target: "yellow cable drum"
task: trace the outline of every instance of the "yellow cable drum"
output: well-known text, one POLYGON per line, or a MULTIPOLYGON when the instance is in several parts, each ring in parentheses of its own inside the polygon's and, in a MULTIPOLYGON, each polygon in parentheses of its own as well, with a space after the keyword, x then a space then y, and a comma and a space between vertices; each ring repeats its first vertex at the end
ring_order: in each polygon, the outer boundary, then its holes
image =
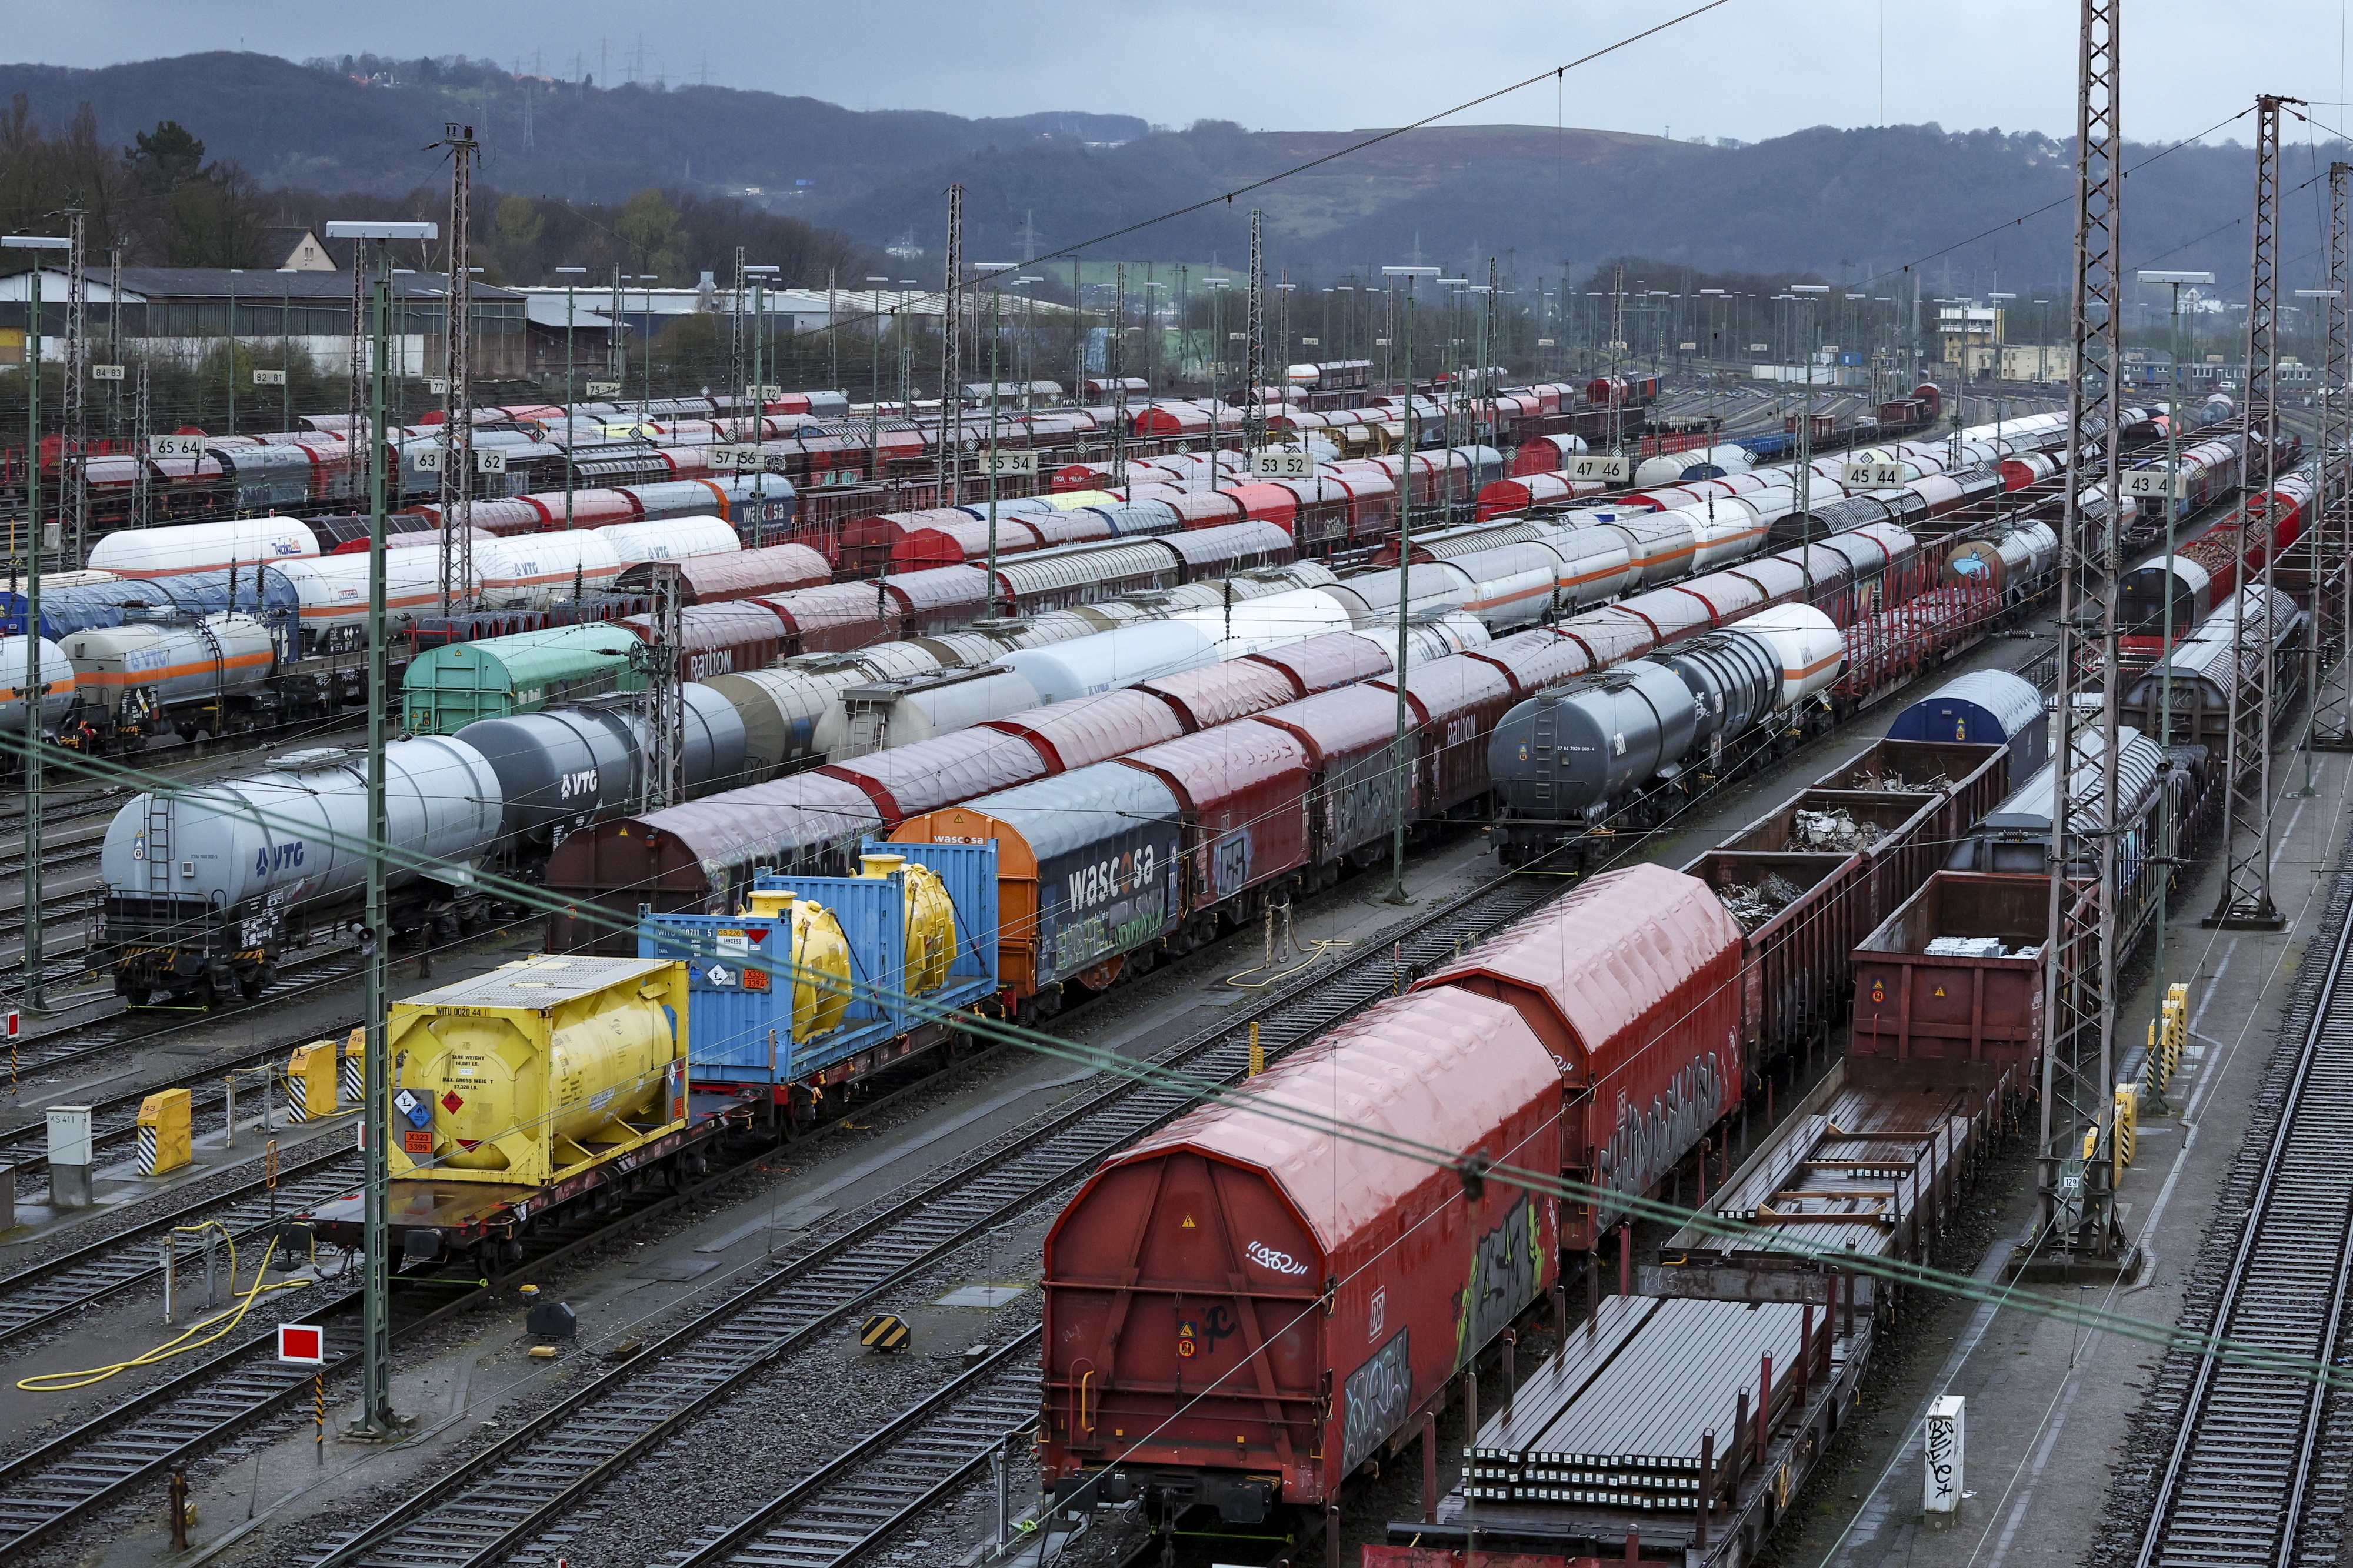
POLYGON ((825 905, 786 891, 755 891, 749 896, 749 915, 788 921, 791 941, 789 973, 775 976, 775 984, 789 982, 792 987, 792 1034, 796 1042, 818 1037, 839 1026, 849 1005, 850 966, 849 942, 837 918, 825 905))
POLYGON ((904 934, 905 971, 898 989, 906 995, 920 995, 940 988, 947 981, 956 951, 954 905, 941 879, 928 867, 897 855, 871 852, 861 857, 861 877, 884 880, 895 872, 901 877, 905 897, 904 934))

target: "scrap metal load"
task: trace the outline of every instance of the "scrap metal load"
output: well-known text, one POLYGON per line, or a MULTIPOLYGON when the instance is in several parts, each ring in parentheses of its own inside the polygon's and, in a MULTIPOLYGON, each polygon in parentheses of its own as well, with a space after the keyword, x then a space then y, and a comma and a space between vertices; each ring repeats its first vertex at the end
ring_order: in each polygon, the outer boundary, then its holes
POLYGON ((1746 934, 1752 933, 1805 894, 1805 888, 1775 871, 1767 871, 1754 886, 1731 882, 1717 888, 1718 896, 1746 934))
POLYGON ((1833 806, 1827 809, 1810 810, 1800 808, 1793 812, 1788 847, 1802 851, 1851 851, 1871 847, 1884 836, 1886 829, 1876 823, 1858 822, 1849 808, 1833 806))

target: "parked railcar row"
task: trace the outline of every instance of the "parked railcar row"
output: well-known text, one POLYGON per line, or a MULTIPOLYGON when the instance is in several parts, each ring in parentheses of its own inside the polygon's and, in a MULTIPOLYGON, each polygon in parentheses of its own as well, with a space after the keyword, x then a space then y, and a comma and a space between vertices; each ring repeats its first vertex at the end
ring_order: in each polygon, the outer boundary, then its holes
MULTIPOLYGON (((898 409, 854 418, 841 393, 783 394, 756 407, 725 396, 652 400, 638 405, 595 403, 476 407, 470 438, 476 449, 498 453, 498 471, 474 479, 489 493, 475 506, 503 527, 545 527, 564 508, 522 492, 555 485, 637 487, 700 480, 783 492, 881 479, 887 468, 918 467, 941 456, 941 423, 898 409), (721 443, 759 447, 765 485, 713 469, 706 448, 721 443), (539 501, 537 521, 510 500, 539 501)), ((256 436, 215 437, 182 432, 202 447, 193 457, 106 452, 86 460, 93 518, 101 527, 127 526, 136 510, 163 523, 249 512, 326 507, 364 500, 364 472, 347 415, 305 416, 301 428, 256 436)), ((1106 405, 1018 410, 992 420, 966 409, 952 425, 948 443, 969 451, 990 442, 1019 448, 1055 448, 1108 436, 1114 410, 1106 405)), ((442 485, 434 453, 443 437, 437 415, 386 433, 395 502, 434 503, 442 485)), ((1187 431, 1185 414, 1198 405, 1141 397, 1130 412, 1130 437, 1149 450, 1187 431)), ((1575 389, 1548 387, 1485 406, 1482 426, 1506 436, 1523 416, 1555 415, 1575 389)), ((1219 404, 1198 433, 1241 425, 1241 410, 1219 404)))
MULTIPOLYGON (((397 868, 392 877, 395 930, 431 927, 448 937, 491 915, 496 901, 468 887, 472 868, 535 880, 550 852, 591 823, 641 802, 648 780, 648 718, 628 687, 640 681, 623 650, 577 647, 611 631, 582 626, 438 650, 425 660, 446 734, 419 733, 387 749, 393 839, 448 866, 438 873, 397 868)), ((185 996, 214 1000, 264 988, 280 955, 353 919, 363 874, 364 758, 338 749, 282 756, 255 773, 168 796, 140 795, 118 813, 106 839, 99 942, 121 994, 139 1003, 185 996)), ((786 669, 684 684, 682 781, 688 794, 815 786, 868 802, 869 793, 942 791, 960 781, 1008 779, 1090 760, 1088 749, 1133 743, 1134 718, 1123 728, 1101 698, 1060 703, 951 738, 968 754, 961 773, 924 775, 946 763, 916 746, 765 786, 785 752, 804 759, 822 715, 786 669)), ((1388 668, 1379 644, 1347 632, 1312 639, 1293 629, 1243 645, 1259 668, 1282 672, 1277 701, 1388 668)), ((1166 696, 1114 695, 1161 713, 1165 735, 1215 710, 1219 682, 1215 645, 1171 666, 1166 696)), ((928 650, 899 644, 868 651, 908 668, 928 650)), ((836 686, 874 678, 871 668, 846 663, 836 686)), ((1179 623, 1216 634, 1218 619, 1192 610, 1179 623)), ((1002 644, 988 643, 985 659, 1008 657, 1002 644)))
MULTIPOLYGON (((1419 1436, 1456 1374, 1561 1278, 1561 1255, 1586 1254, 1704 1140, 1776 1058, 1826 1043, 1853 1005, 1857 1061, 1845 1064, 1731 1180, 1714 1207, 1762 1228, 1738 1242, 1696 1228, 1674 1239, 1645 1288, 1695 1300, 1610 1302, 1472 1438, 1467 1486, 1413 1528, 1443 1543, 1462 1537, 1468 1503, 1488 1544, 1587 1556, 1627 1542, 1743 1563, 1831 1431, 1860 1373, 1884 1289, 1820 1268, 1814 1248, 1924 1260, 1980 1152, 2003 1128, 2042 1045, 2026 1023, 2048 896, 2047 878, 1941 869, 2043 819, 2058 779, 2042 694, 2013 675, 1968 676, 1900 712, 1884 738, 1677 873, 1647 864, 1604 873, 1330 1037, 1111 1161, 1068 1205, 1047 1239, 1042 1455, 1058 1500, 1075 1507, 1143 1497, 1146 1520, 1175 1530, 1195 1506, 1249 1525, 1335 1500, 1347 1477, 1419 1436), (1365 1146, 1363 1129, 1563 1175, 1577 1200, 1474 1181, 1417 1155, 1365 1146), (1350 1136, 1253 1112, 1261 1096, 1273 1107, 1348 1102, 1350 1136), (1756 1334, 1725 1349, 1725 1327, 1760 1324, 1757 1302, 1775 1303, 1770 1382, 1758 1384, 1756 1334), (1174 1321, 1175 1336, 1120 1335, 1117 1323, 1174 1321), (1628 1443, 1570 1436, 1605 1419, 1628 1443), (1615 976, 1606 1007, 1594 1003, 1594 973, 1615 976), (1461 1310, 1466 1278, 1488 1309, 1461 1310), (1862 831, 1826 843, 1829 819, 1862 831), (1721 1418, 1739 1392, 1746 1425, 1721 1418), (1873 991, 1866 1031, 1856 977, 1873 991)), ((2128 894, 2160 875, 2142 864, 2155 813, 2195 821, 2198 773, 2179 756, 2170 782, 2151 764, 2126 768, 2128 894)), ((2096 811, 2101 760, 2080 750, 2065 770, 2073 799, 2096 811)))
MULTIPOLYGON (((951 632, 986 615, 1031 616, 1282 562, 1294 547, 1281 523, 1218 523, 1199 516, 1180 534, 1176 507, 1151 500, 1097 507, 1079 494, 1016 503, 1037 521, 1019 523, 1033 547, 1050 538, 1068 542, 1001 563, 994 578, 968 568, 935 567, 880 580, 871 598, 856 584, 825 583, 824 561, 797 544, 740 551, 741 532, 716 516, 607 522, 594 507, 578 519, 594 526, 473 544, 465 614, 438 616, 446 568, 439 550, 402 550, 388 557, 387 608, 422 647, 438 647, 578 621, 619 620, 644 637, 643 597, 615 601, 608 591, 645 588, 654 561, 684 560, 692 599, 686 657, 697 674, 754 668, 777 656, 848 651, 884 639, 951 632), (754 600, 778 622, 701 606, 720 598, 754 600)), ((80 581, 45 592, 41 624, 52 639, 139 620, 158 625, 72 640, 68 660, 82 655, 100 679, 68 708, 60 731, 79 749, 120 752, 171 728, 184 736, 237 734, 330 711, 354 698, 355 668, 316 661, 360 647, 368 617, 364 558, 316 554, 312 527, 295 519, 251 519, 109 534, 92 555, 131 583, 80 581), (233 592, 246 559, 275 563, 244 569, 252 602, 232 604, 275 632, 269 644, 250 619, 213 625, 176 585, 192 571, 226 571, 233 592)), ((1655 541, 1682 537, 1672 521, 1636 524, 1596 512, 1572 520, 1595 525, 1577 571, 1558 570, 1552 583, 1528 561, 1483 563, 1509 579, 1490 583, 1437 568, 1455 587, 1432 589, 1501 627, 1602 600, 1634 585, 1609 535, 1620 534, 1642 584, 1754 546, 1748 519, 1788 530, 1789 493, 1767 491, 1772 469, 1629 497, 1620 510, 1666 510, 1691 519, 1692 555, 1655 541)), ((1806 515, 1799 533, 1832 532, 1872 519, 1931 515, 1975 492, 1920 477, 1905 486, 1806 515)), ((1470 486, 1475 452, 1398 458, 1397 472, 1436 491, 1453 472, 1470 486)), ((1386 583, 1351 588, 1360 625, 1395 603, 1386 583)), ((973 507, 955 513, 975 547, 991 527, 973 507)), ((548 638, 553 646, 587 647, 595 636, 548 638)), ((401 534, 403 542, 439 543, 431 532, 401 534)), ((20 595, 6 604, 21 626, 26 607, 20 595)))
MULTIPOLYGON (((1589 1250, 1732 1110, 1757 1068, 1797 1041, 1763 1036, 1761 1019, 1810 1031, 1818 1018, 1778 1005, 1789 952, 1843 967, 1845 952, 1746 933, 1707 880, 1642 863, 1600 875, 1229 1095, 1112 1160, 1067 1206, 1047 1239, 1042 1458, 1059 1499, 1099 1502, 1105 1477, 1173 1526, 1197 1504, 1234 1523, 1335 1501, 1351 1473, 1409 1436, 1456 1374, 1553 1285, 1562 1252, 1589 1250), (1330 1104, 1335 1092, 1353 1107, 1350 1123, 1581 1183, 1577 1204, 1504 1184, 1465 1184, 1453 1172, 1306 1124, 1272 1128, 1252 1103, 1330 1104), (1282 1353, 1275 1331, 1110 1340, 1114 1322, 1186 1321, 1220 1303, 1239 1327, 1280 1312, 1282 1353), (1618 977, 1606 1006, 1596 1007, 1588 981, 1596 973, 1618 977), (1300 1182, 1290 1172, 1337 1168, 1345 1161, 1348 1180, 1300 1182), (1461 1312, 1462 1279, 1478 1280, 1479 1310, 1461 1312), (1441 1237, 1440 1246, 1397 1247, 1404 1236, 1441 1237), (1202 1185, 1211 1162, 1233 1176, 1202 1185)), ((2008 747, 1979 745, 1966 776, 1883 793, 1904 817, 1893 842, 1847 851, 1817 882, 1816 917, 1831 926, 1929 869, 1914 849, 1954 814, 2007 781, 2008 747)), ((1812 978, 1822 1014, 1838 1008, 1837 969, 1812 978)))
MULTIPOLYGON (((1419 824, 1477 810, 1489 787, 1487 739, 1497 716, 1526 694, 1718 626, 1701 597, 1686 595, 1673 606, 1633 601, 1420 666, 1404 682, 1415 721, 1403 772, 1394 763, 1394 685, 1378 679, 1227 723, 1176 743, 1039 777, 991 795, 946 753, 967 742, 954 735, 911 747, 936 805, 845 787, 839 767, 661 813, 611 822, 569 839, 550 860, 548 885, 598 913, 557 919, 551 943, 588 945, 642 902, 660 911, 725 913, 765 868, 834 868, 862 837, 891 830, 908 842, 996 836, 1005 849, 1004 1005, 1024 1014, 1055 1011, 1068 992, 1092 990, 1198 944, 1220 929, 1381 853, 1402 791, 1407 816, 1419 824), (1117 874, 1090 879, 1082 896, 1069 876, 1110 866, 1117 874)), ((1754 579, 1694 584, 1723 600, 1726 624, 1768 611, 1756 636, 1773 649, 1775 673, 1810 691, 1822 680, 1821 647, 1840 620, 1934 587, 1937 568, 1908 535, 1868 529, 1804 550, 1812 578, 1785 552, 1771 593, 1754 579)), ((906 773, 910 762, 888 753, 868 765, 906 773)))
MULTIPOLYGON (((1933 581, 1933 569, 1899 530, 1882 540, 1867 526, 1829 545, 1805 547, 1791 558, 1634 597, 1624 605, 1570 618, 1538 660, 1548 680, 1598 668, 1701 630, 1716 629, 1757 609, 1802 598, 1831 606, 1833 624, 1871 626, 1893 604, 1907 604, 1933 581), (1897 586, 1883 580, 1899 550, 1910 574, 1897 586)), ((1541 560, 1464 558, 1477 574, 1445 561, 1415 572, 1411 590, 1422 612, 1468 605, 1486 621, 1508 625, 1746 553, 1760 542, 1767 512, 1749 500, 1702 501, 1637 520, 1604 519, 1570 531, 1577 549, 1537 549, 1541 560), (1608 555, 1593 572, 1581 570, 1598 542, 1608 555), (1517 584, 1514 592, 1485 593, 1494 584, 1517 584)), ((426 696, 409 703, 413 728, 445 731, 486 717, 505 717, 559 698, 590 697, 642 683, 628 647, 606 646, 612 634, 586 626, 437 649, 410 686, 426 696)), ((203 979, 216 991, 251 984, 285 942, 282 932, 235 961, 223 960, 224 935, 199 918, 191 935, 165 940, 194 914, 150 888, 123 906, 119 926, 148 944, 144 962, 121 980, 133 995, 203 979)), ((745 732, 764 739, 745 764, 754 779, 807 756, 835 693, 878 674, 902 675, 950 662, 923 648, 921 661, 898 667, 869 658, 823 671, 773 672, 740 696, 757 711, 744 720, 745 732)), ((1453 738, 1446 743, 1453 761, 1431 766, 1431 783, 1418 793, 1417 816, 1443 816, 1485 793, 1484 756, 1453 738)), ((745 621, 743 631, 712 629, 711 655, 761 662, 778 647, 756 609, 696 605, 697 619, 745 621)), ((1330 588, 1326 595, 1355 626, 1380 623, 1395 612, 1396 577, 1379 573, 1330 588)), ((1506 686, 1466 702, 1417 694, 1416 708, 1450 732, 1482 705, 1488 696, 1532 689, 1506 686)), ((617 781, 610 796, 598 790, 574 824, 626 797, 617 781)), ((839 818, 821 845, 839 848, 853 818, 839 818)), ((1003 647, 955 650, 955 661, 994 658, 1003 647)), ((449 900, 427 900, 427 918, 449 919, 449 900)), ((852 735, 828 752, 880 742, 852 735)), ((1881 660, 1873 679, 1893 679, 1897 668, 1881 660)), ((1009 709, 994 696, 988 717, 1002 720, 1009 709)), ((1365 847, 1352 842, 1329 854, 1331 861, 1365 847)), ((1493 660, 1472 687, 1493 682, 1493 660)), ((723 767, 706 784, 733 782, 723 767)), ((230 905, 264 893, 244 889, 230 905)), ((1010 673, 1043 694, 1022 670, 1010 673)), ((837 734, 850 727, 847 704, 837 734)))
POLYGON ((2138 668, 2163 658, 2168 614, 2173 638, 2186 637, 2261 573, 2267 561, 2282 559, 2314 522, 2315 479, 2309 468, 2299 468, 2188 538, 2177 542, 2169 558, 2162 550, 2126 570, 2118 585, 2119 654, 2124 663, 2138 668))

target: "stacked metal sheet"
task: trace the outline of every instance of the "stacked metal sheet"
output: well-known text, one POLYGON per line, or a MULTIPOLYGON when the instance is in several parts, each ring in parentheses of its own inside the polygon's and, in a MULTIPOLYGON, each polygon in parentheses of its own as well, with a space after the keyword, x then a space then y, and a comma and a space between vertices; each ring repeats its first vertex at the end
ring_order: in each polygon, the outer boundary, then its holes
POLYGON ((1986 937, 1942 936, 1932 939, 1925 947, 1925 956, 1982 958, 2000 958, 2013 956, 1999 938, 1986 937))
POLYGON ((1470 1451, 1466 1496, 1483 1500, 1576 1504, 1641 1510, 1696 1510, 1704 1487, 1725 1488, 1733 1455, 1753 1445, 1753 1434, 1739 1426, 1744 1402, 1753 1428, 1766 1356, 1772 1366, 1770 1425, 1796 1397, 1800 1336, 1810 1317, 1818 1373, 1831 1329, 1828 1314, 1799 1304, 1614 1296, 1604 1300, 1587 1327, 1572 1331, 1560 1351, 1516 1390, 1507 1408, 1484 1424, 1470 1451), (1703 1472, 1703 1454, 1712 1433, 1713 1471, 1703 1472))
POLYGON ((1720 1216, 1761 1226, 1770 1235, 1738 1238, 1697 1234, 1688 1238, 1697 1249, 1731 1255, 1783 1250, 1790 1240, 1814 1254, 1852 1250, 1867 1257, 1905 1253, 1915 1237, 1924 1210, 1933 1211, 1972 1145, 1975 1130, 1955 1091, 1848 1089, 1841 1092, 1823 1112, 1796 1119, 1777 1136, 1770 1155, 1741 1173, 1713 1205, 1720 1216))

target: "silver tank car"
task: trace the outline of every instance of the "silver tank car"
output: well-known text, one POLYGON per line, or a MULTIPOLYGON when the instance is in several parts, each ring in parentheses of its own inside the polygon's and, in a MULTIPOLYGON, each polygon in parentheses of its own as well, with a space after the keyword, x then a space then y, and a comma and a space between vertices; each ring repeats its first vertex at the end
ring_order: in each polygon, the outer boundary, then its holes
MULTIPOLYGON (((242 612, 195 617, 174 616, 73 632, 63 642, 75 668, 81 710, 111 735, 158 734, 172 720, 173 710, 216 704, 214 722, 223 727, 268 685, 278 666, 277 644, 267 623, 242 612)), ((193 735, 197 726, 193 719, 182 721, 186 735, 193 735)))
POLYGON ((1754 630, 1735 628, 1686 639, 1652 654, 1539 693, 1505 712, 1491 735, 1488 763, 1499 809, 1498 848, 1505 865, 1519 864, 1567 833, 1600 820, 1651 784, 1696 765, 1721 768, 1728 747, 1781 712, 1797 709, 1835 680, 1842 663, 1842 645, 1830 618, 1810 606, 1786 605, 1760 613, 1754 630))
MULTIPOLYGON (((118 992, 138 1002, 153 992, 214 999, 233 984, 251 996, 268 984, 278 954, 309 932, 356 915, 366 876, 365 756, 357 751, 319 749, 287 753, 258 773, 195 787, 174 796, 138 795, 115 816, 103 843, 100 947, 113 959, 118 992)), ((495 843, 502 815, 499 776, 480 751, 449 736, 394 741, 385 752, 388 840, 404 850, 443 863, 429 871, 394 867, 395 927, 454 917, 453 889, 462 889, 495 843)))

